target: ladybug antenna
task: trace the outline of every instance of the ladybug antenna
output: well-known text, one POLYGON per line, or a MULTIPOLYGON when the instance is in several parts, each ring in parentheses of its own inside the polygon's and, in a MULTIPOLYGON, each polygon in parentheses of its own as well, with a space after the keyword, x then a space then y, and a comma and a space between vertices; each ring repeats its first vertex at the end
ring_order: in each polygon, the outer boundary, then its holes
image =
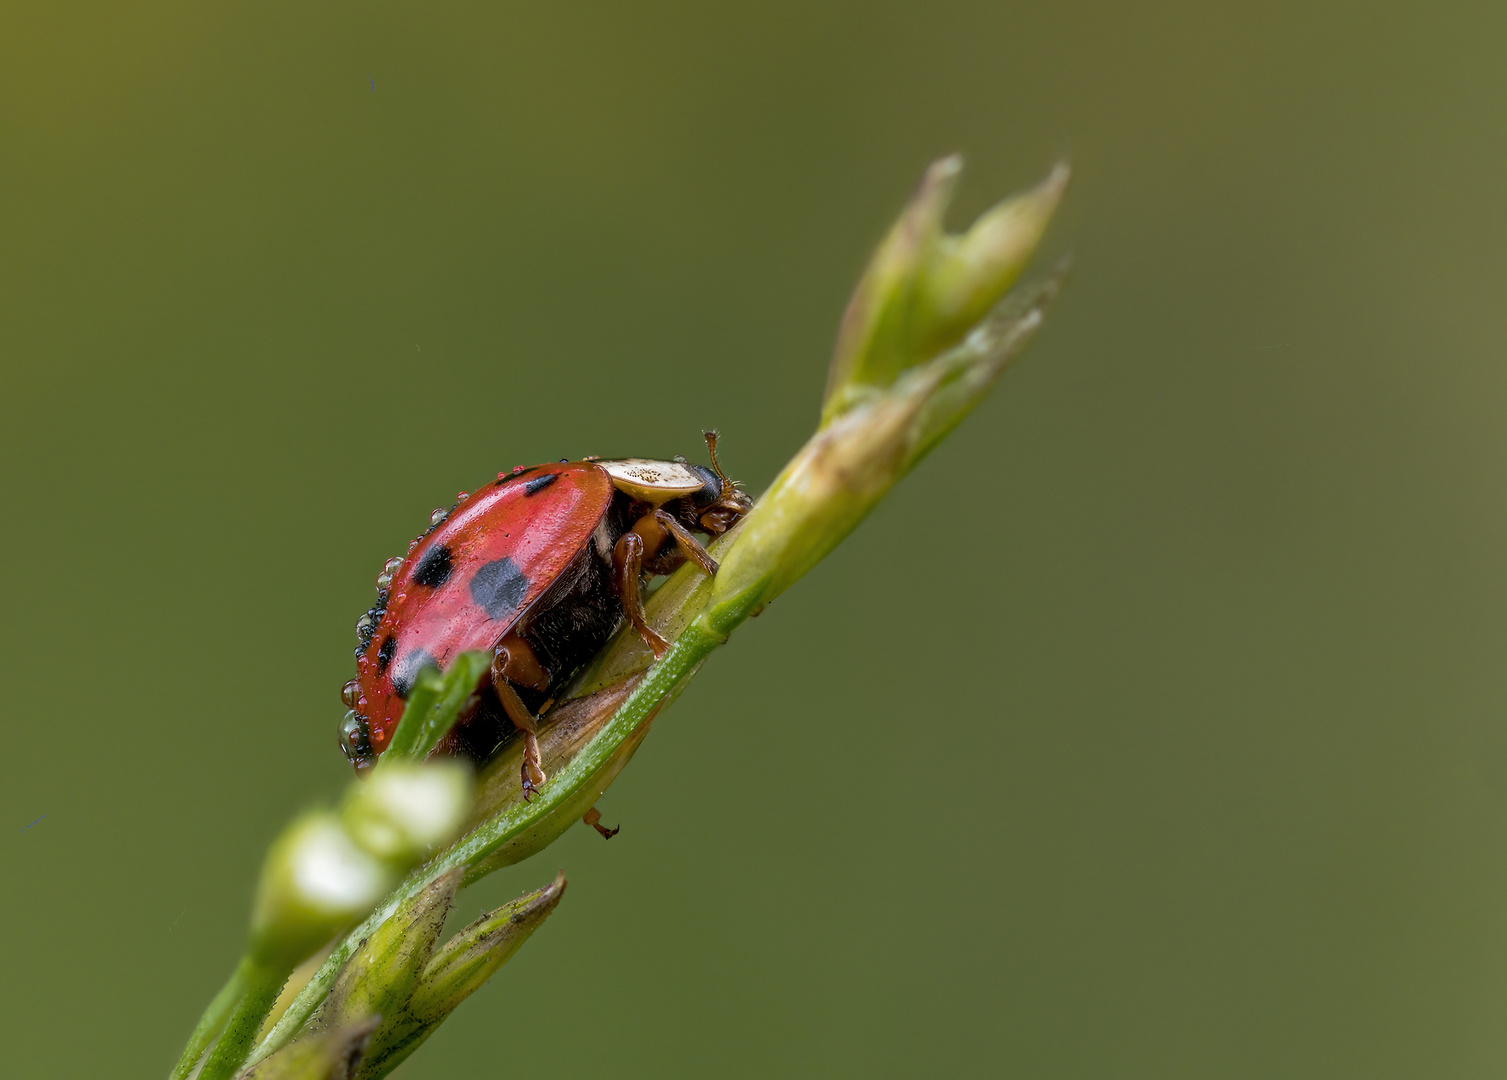
POLYGON ((737 488, 735 483, 727 478, 720 468, 716 454, 716 448, 720 433, 714 430, 704 430, 703 435, 707 445, 712 468, 722 483, 721 495, 725 497, 737 488))

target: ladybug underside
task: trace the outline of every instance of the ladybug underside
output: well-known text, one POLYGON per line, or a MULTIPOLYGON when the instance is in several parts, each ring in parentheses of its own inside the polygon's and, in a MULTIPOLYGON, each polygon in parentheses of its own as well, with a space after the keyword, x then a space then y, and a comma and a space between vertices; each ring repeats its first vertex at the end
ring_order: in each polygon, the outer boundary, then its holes
POLYGON ((483 760, 522 730, 527 742, 523 778, 526 789, 543 784, 533 723, 583 665, 600 650, 626 616, 658 654, 667 646, 643 621, 641 588, 646 576, 669 572, 690 557, 711 574, 717 567, 688 530, 718 535, 746 512, 750 501, 717 471, 680 462, 623 459, 558 463, 517 470, 460 499, 448 514, 437 510, 429 531, 413 543, 406 558, 390 561, 379 581, 378 604, 358 623, 357 676, 342 692, 350 711, 342 728, 341 747, 360 773, 373 764, 390 740, 419 670, 445 667, 459 652, 480 649, 494 652, 493 669, 470 716, 463 718, 439 750, 483 760))

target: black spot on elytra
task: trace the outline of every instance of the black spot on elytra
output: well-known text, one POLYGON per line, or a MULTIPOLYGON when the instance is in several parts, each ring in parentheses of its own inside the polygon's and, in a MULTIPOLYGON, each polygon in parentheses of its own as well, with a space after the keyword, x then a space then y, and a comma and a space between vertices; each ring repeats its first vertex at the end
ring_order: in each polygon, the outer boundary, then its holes
POLYGON ((552 473, 528 481, 525 485, 525 495, 529 496, 533 495, 547 487, 558 479, 561 474, 557 473, 552 473))
POLYGON ((400 699, 406 700, 420 671, 427 667, 439 670, 439 664, 433 656, 422 649, 416 649, 405 654, 393 667, 391 679, 395 692, 400 699))
POLYGON ((502 620, 515 612, 526 594, 529 586, 529 579, 509 557, 505 557, 485 564, 478 569, 471 580, 469 587, 472 599, 486 610, 492 620, 502 620))
POLYGON ((423 556, 414 569, 411 580, 414 584, 434 588, 442 586, 449 578, 453 569, 452 554, 449 548, 442 544, 435 544, 423 556))
POLYGON ((397 643, 395 636, 389 634, 383 641, 377 653, 378 669, 379 674, 385 673, 396 653, 397 643))

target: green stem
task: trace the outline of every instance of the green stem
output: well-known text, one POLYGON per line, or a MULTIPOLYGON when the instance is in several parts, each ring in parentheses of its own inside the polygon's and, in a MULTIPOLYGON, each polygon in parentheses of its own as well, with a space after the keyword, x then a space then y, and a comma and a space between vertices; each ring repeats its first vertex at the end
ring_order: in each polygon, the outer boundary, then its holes
POLYGON ((239 979, 243 989, 238 995, 228 1021, 214 1046, 198 1080, 228 1080, 240 1070, 251 1048, 258 1030, 274 1004, 289 972, 263 967, 248 957, 242 960, 234 979, 239 979))
POLYGON ((245 986, 244 960, 236 969, 208 1006, 196 1025, 179 1061, 170 1075, 170 1080, 186 1080, 211 1042, 224 1026, 228 1017, 243 993, 245 986))
MULTIPOLYGON (((438 876, 456 867, 472 867, 505 844, 546 820, 603 770, 638 728, 708 655, 727 640, 725 633, 716 633, 695 622, 677 639, 663 658, 653 666, 592 742, 549 782, 536 798, 526 804, 516 805, 474 829, 426 865, 411 873, 371 916, 342 940, 251 1056, 250 1064, 261 1060, 289 1042, 325 998, 338 973, 358 944, 394 913, 400 903, 421 891, 438 876)), ((475 876, 480 877, 494 868, 490 867, 475 876)))

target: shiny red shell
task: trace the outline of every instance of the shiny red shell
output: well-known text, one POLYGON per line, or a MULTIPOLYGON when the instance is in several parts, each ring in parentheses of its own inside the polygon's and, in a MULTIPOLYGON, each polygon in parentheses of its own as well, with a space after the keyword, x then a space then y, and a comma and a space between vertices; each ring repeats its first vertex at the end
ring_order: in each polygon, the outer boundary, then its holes
POLYGON ((539 466, 504 477, 464 499, 446 519, 417 543, 393 576, 387 607, 357 662, 359 695, 355 712, 367 720, 371 750, 379 755, 386 747, 404 709, 406 696, 418 671, 427 666, 443 668, 461 651, 491 648, 529 614, 530 609, 589 543, 611 504, 615 489, 606 471, 588 461, 539 466))

